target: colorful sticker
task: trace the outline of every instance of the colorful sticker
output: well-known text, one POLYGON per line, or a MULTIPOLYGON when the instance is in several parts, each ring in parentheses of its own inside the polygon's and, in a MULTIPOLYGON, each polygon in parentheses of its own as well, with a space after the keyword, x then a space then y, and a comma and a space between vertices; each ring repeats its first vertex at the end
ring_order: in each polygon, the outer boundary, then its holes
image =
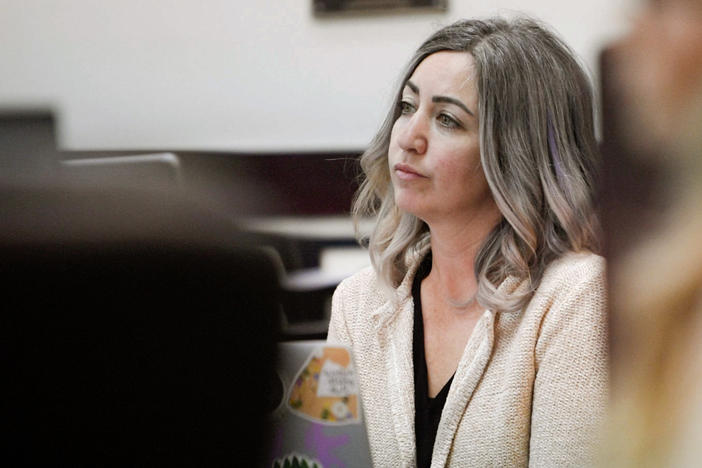
POLYGON ((338 425, 360 422, 359 411, 357 378, 351 359, 349 351, 343 347, 325 345, 318 348, 311 354, 294 380, 289 393, 287 403, 292 412, 312 421, 338 425))
POLYGON ((307 456, 295 453, 292 453, 282 458, 274 460, 272 467, 275 468, 323 468, 322 464, 318 461, 307 456))

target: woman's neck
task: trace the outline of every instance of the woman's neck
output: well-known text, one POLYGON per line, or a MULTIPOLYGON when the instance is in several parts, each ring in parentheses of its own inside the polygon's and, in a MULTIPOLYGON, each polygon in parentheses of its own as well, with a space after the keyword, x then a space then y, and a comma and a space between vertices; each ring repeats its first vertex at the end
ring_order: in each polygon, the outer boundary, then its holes
POLYGON ((486 238, 501 218, 500 216, 474 217, 466 222, 449 222, 430 225, 432 258, 432 269, 427 279, 435 285, 436 289, 447 301, 462 302, 470 300, 477 293, 477 281, 474 269, 475 259, 486 238))

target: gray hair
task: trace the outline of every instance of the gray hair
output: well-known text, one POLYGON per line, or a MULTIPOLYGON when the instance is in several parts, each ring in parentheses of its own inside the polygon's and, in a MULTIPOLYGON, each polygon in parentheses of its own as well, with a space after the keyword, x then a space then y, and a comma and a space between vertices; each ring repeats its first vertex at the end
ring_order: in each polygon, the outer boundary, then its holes
POLYGON ((485 240, 476 257, 474 268, 478 282, 478 300, 483 306, 499 311, 515 311, 525 306, 538 286, 546 266, 553 260, 570 251, 598 251, 599 225, 595 214, 593 197, 599 154, 594 132, 592 87, 587 76, 566 44, 536 21, 526 18, 511 20, 495 18, 484 20, 462 20, 440 29, 421 45, 407 66, 395 96, 394 104, 368 148, 359 159, 364 174, 352 208, 356 224, 362 217, 377 216, 376 223, 367 241, 372 263, 383 285, 395 288, 406 274, 413 255, 430 241, 428 227, 421 219, 401 211, 395 205, 388 164, 388 151, 392 127, 399 114, 402 88, 422 59, 438 51, 463 51, 473 55, 477 80, 481 164, 494 199, 503 217, 485 240), (509 276, 526 281, 527 287, 508 293, 497 290, 500 283, 509 276))

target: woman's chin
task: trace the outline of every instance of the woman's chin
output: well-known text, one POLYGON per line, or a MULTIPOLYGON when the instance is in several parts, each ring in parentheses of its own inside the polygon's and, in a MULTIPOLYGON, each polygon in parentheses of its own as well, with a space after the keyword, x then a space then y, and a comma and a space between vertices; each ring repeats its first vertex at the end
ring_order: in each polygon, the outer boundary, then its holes
POLYGON ((396 205, 401 212, 405 213, 410 214, 420 219, 425 220, 428 210, 426 206, 422 204, 415 201, 406 200, 402 200, 396 197, 396 205))

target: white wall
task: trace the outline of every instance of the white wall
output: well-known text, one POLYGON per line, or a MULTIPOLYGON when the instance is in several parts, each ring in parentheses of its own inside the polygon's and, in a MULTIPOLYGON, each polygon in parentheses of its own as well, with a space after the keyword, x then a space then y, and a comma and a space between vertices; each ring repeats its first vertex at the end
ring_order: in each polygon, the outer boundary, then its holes
POLYGON ((537 16, 554 27, 594 71, 601 46, 624 31, 632 0, 592 0, 585 2, 554 0, 449 0, 450 10, 446 13, 355 16, 351 18, 321 18, 313 16, 309 0, 0 0, 0 107, 54 105, 60 112, 60 145, 65 149, 202 149, 244 151, 309 150, 357 150, 368 144, 386 108, 401 68, 421 41, 438 27, 459 18, 522 11, 537 16))

